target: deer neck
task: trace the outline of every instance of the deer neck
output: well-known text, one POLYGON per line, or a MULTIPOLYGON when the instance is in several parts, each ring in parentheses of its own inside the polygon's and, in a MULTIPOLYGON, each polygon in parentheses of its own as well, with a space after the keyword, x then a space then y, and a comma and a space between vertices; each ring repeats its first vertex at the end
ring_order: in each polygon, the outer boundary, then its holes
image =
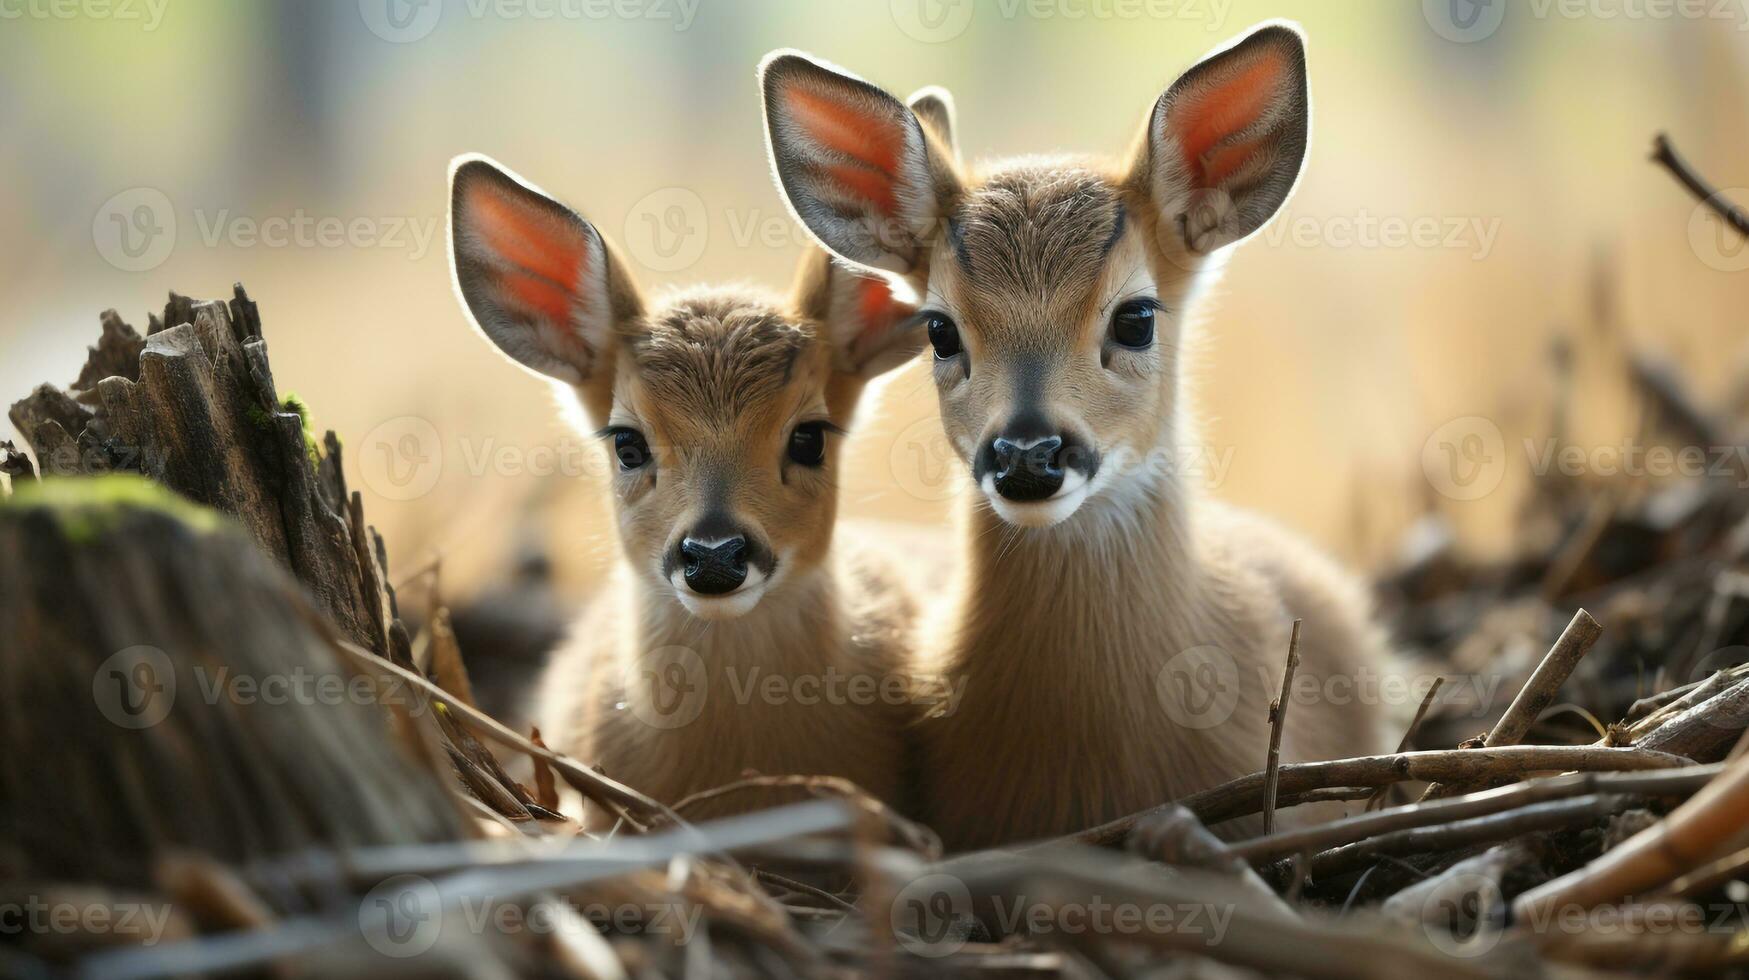
POLYGON ((707 662, 724 666, 758 666, 769 670, 819 668, 843 649, 848 627, 842 613, 836 576, 826 563, 783 580, 746 614, 729 620, 703 620, 686 611, 669 590, 633 585, 634 607, 640 611, 626 644, 632 657, 645 657, 678 647, 693 651, 707 662))
POLYGON ((976 499, 965 525, 970 536, 964 575, 957 668, 977 672, 985 659, 994 672, 1014 672, 1023 658, 1027 668, 1083 673, 1122 667, 1125 661, 1145 660, 1174 640, 1197 632, 1202 583, 1195 541, 1191 533, 1194 500, 1180 482, 1164 474, 1145 484, 1102 493, 1065 521, 1048 528, 1026 529, 1008 525, 976 499))

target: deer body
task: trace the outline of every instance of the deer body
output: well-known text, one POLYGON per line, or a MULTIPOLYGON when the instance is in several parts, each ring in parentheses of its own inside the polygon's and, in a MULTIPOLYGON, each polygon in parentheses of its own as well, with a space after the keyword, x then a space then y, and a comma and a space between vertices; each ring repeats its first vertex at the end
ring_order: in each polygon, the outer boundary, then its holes
MULTIPOLYGON (((1175 799, 1263 768, 1269 736, 1268 703, 1277 696, 1293 618, 1310 623, 1301 639, 1300 685, 1355 673, 1380 640, 1366 624, 1364 599, 1318 556, 1306 553, 1303 543, 1253 516, 1207 500, 1145 503, 1146 511, 1125 516, 1146 532, 1120 531, 1118 522, 1092 534, 1079 520, 1000 545, 1002 530, 993 514, 976 508, 970 516, 968 566, 950 604, 947 638, 924 669, 955 678, 965 689, 959 709, 921 727, 922 817, 954 848, 975 848, 1066 834, 1175 799), (1273 549, 1279 560, 1259 562, 1260 549, 1273 549)), ((1340 758, 1378 751, 1380 729, 1371 709, 1356 702, 1347 718, 1333 718, 1314 703, 1291 703, 1284 735, 1284 761, 1340 758)), ((1255 833, 1256 820, 1216 828, 1225 835, 1255 833)))
MULTIPOLYGON (((1201 497, 1176 464, 1197 446, 1184 374, 1188 306, 1219 263, 1210 257, 1259 228, 1287 199, 1303 161, 1309 112, 1302 41, 1295 30, 1271 25, 1202 61, 1159 98, 1128 161, 1115 167, 1071 159, 1027 158, 963 173, 944 131, 952 112, 921 120, 881 89, 795 53, 777 52, 762 67, 770 151, 784 197, 817 239, 847 261, 905 280, 921 297, 946 436, 972 477, 963 570, 932 637, 924 669, 953 676, 965 686, 959 708, 920 726, 922 814, 951 847, 968 848, 1069 833, 1262 769, 1293 619, 1304 619, 1299 680, 1284 726, 1284 761, 1366 754, 1384 747, 1383 704, 1357 690, 1386 651, 1357 584, 1301 541, 1260 519, 1201 497)), ((1222 833, 1254 830, 1240 820, 1222 833)))
MULTIPOLYGON (((876 797, 897 805, 907 797, 900 780, 911 713, 889 682, 907 670, 917 605, 882 557, 856 550, 728 624, 704 623, 676 609, 673 600, 642 589, 622 572, 610 590, 579 617, 574 637, 557 652, 540 687, 542 730, 554 747, 621 775, 658 800, 675 803, 694 793, 735 783, 754 771, 767 775, 827 775, 847 778, 876 797), (628 608, 640 611, 630 618, 616 614, 628 608)), ((700 818, 738 812, 755 803, 798 798, 799 792, 777 790, 702 801, 687 814, 700 818)))
MULTIPOLYGON (((458 293, 479 330, 516 362, 561 383, 564 397, 577 399, 608 445, 621 558, 610 587, 593 601, 543 677, 536 714, 554 748, 601 765, 612 775, 670 805, 757 774, 843 777, 890 803, 900 798, 908 702, 902 676, 915 606, 902 583, 869 554, 834 547, 840 438, 869 379, 915 354, 923 340, 884 282, 834 267, 826 252, 810 250, 789 298, 738 289, 696 289, 646 304, 625 267, 595 228, 574 212, 486 159, 459 159, 452 168, 451 252, 458 293)), ((714 795, 688 811, 693 817, 737 812, 803 796, 805 790, 779 788, 714 795)))

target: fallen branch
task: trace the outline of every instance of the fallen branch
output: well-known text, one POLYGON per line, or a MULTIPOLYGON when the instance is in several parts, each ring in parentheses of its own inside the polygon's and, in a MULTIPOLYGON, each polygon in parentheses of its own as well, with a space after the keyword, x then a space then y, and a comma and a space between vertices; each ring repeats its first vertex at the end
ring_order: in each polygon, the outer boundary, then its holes
MULTIPOLYGON (((1593 746, 1510 746, 1495 748, 1414 752, 1322 762, 1287 764, 1280 768, 1280 789, 1285 793, 1300 793, 1325 787, 1373 787, 1414 780, 1464 782, 1522 778, 1535 773, 1577 771, 1636 771, 1679 768, 1692 765, 1688 759, 1664 753, 1628 748, 1593 746)), ((1207 825, 1259 812, 1262 806, 1263 773, 1257 772, 1175 801, 1191 810, 1207 825)), ((1068 839, 1085 844, 1108 845, 1122 841, 1141 819, 1164 811, 1164 806, 1133 814, 1081 832, 1068 839)))
POLYGON ((1377 835, 1319 853, 1310 860, 1313 875, 1328 876, 1359 870, 1384 855, 1403 855, 1441 851, 1512 838, 1526 833, 1585 825, 1626 809, 1635 798, 1616 794, 1590 794, 1582 796, 1536 803, 1510 810, 1429 826, 1414 827, 1377 835))
POLYGON ((1519 840, 1495 846, 1482 853, 1455 863, 1440 873, 1402 889, 1381 903, 1380 912, 1388 918, 1412 924, 1435 924, 1452 931, 1450 918, 1460 910, 1474 909, 1478 918, 1485 922, 1496 911, 1485 906, 1500 901, 1503 881, 1509 872, 1536 861, 1536 854, 1525 841, 1519 840))
POLYGON ((1365 813, 1322 824, 1230 844, 1232 854, 1254 863, 1270 860, 1303 851, 1327 848, 1401 830, 1436 825, 1513 810, 1525 806, 1598 793, 1668 796, 1688 795, 1696 792, 1724 769, 1722 763, 1645 773, 1581 772, 1516 784, 1462 796, 1365 813))
POLYGON ((1641 738, 1683 712, 1725 690, 1741 680, 1749 680, 1749 663, 1717 671, 1703 679, 1662 693, 1637 700, 1630 707, 1626 717, 1629 723, 1626 734, 1631 741, 1641 738))
POLYGON ((599 804, 617 810, 628 810, 644 819, 665 818, 683 827, 687 823, 671 810, 651 798, 546 747, 537 745, 475 708, 457 701, 436 684, 416 672, 390 662, 359 646, 341 641, 336 647, 375 670, 388 671, 426 695, 442 703, 471 729, 484 738, 532 757, 542 759, 589 799, 599 804))
MULTIPOLYGON (((1487 977, 1498 975, 1511 951, 1507 948, 1465 960, 1439 953, 1420 932, 1387 931, 1377 925, 1319 915, 1290 920, 1249 896, 1239 884, 1219 874, 1192 868, 1179 869, 1167 878, 1106 851, 1066 844, 1020 854, 990 852, 930 867, 929 872, 950 875, 965 884, 975 907, 1008 908, 1018 903, 1048 921, 1057 922, 1059 910, 1084 910, 1097 904, 1146 908, 1219 908, 1228 918, 1224 935, 1217 939, 1199 928, 1124 931, 1123 939, 1139 946, 1195 955, 1250 969, 1304 977, 1338 978, 1487 977)), ((1041 941, 1064 938, 1062 929, 1036 936, 1041 941)))
POLYGON ((1257 899, 1260 906, 1275 910, 1284 917, 1297 918, 1298 914, 1294 907, 1277 895, 1245 860, 1212 834, 1191 812, 1182 807, 1174 807, 1167 812, 1140 824, 1128 841, 1130 851, 1147 859, 1181 867, 1194 867, 1228 875, 1257 899))
POLYGON ((1665 890, 1670 896, 1689 897, 1701 895, 1749 875, 1749 848, 1744 848, 1714 860, 1683 874, 1669 884, 1665 890))
POLYGON ((1661 724, 1634 740, 1635 747, 1683 755, 1701 762, 1721 759, 1742 736, 1749 723, 1749 680, 1743 680, 1708 698, 1664 719, 1661 724))
POLYGON ((1728 675, 1740 673, 1749 677, 1749 665, 1740 665, 1735 668, 1718 671, 1701 680, 1695 681, 1653 694, 1638 698, 1630 705, 1623 717, 1623 724, 1634 726, 1678 701, 1688 701, 1702 688, 1713 687, 1712 693, 1722 690, 1728 675))
MULTIPOLYGON (((361 850, 347 855, 346 867, 369 870, 368 878, 418 874, 441 909, 422 907, 418 893, 401 901, 421 917, 461 908, 464 902, 503 902, 556 889, 566 890, 620 876, 640 868, 665 866, 678 857, 702 850, 728 852, 801 835, 844 830, 852 820, 839 804, 812 802, 762 814, 727 819, 698 827, 684 826, 655 835, 604 842, 578 842, 558 851, 452 844, 361 850), (502 863, 481 863, 494 855, 503 855, 502 863)), ((405 911, 365 903, 349 916, 312 916, 282 920, 264 932, 221 934, 179 942, 92 954, 79 963, 81 976, 171 977, 232 971, 318 950, 345 939, 382 934, 393 926, 387 916, 405 911)), ((768 937, 782 948, 813 959, 798 935, 787 933, 768 937)), ((752 925, 746 910, 740 911, 741 922, 752 925)), ((720 913, 737 911, 731 906, 714 910, 720 913)))
POLYGON ((1528 931, 1540 945, 1539 952, 1548 959, 1609 971, 1612 976, 1635 974, 1651 976, 1736 976, 1732 968, 1749 965, 1749 933, 1716 928, 1708 923, 1708 911, 1691 906, 1652 903, 1628 905, 1612 911, 1607 929, 1568 930, 1557 925, 1544 930, 1533 925, 1528 931))
POLYGON ((1586 909, 1661 886, 1708 860, 1742 836, 1745 813, 1749 813, 1749 756, 1735 761, 1712 782, 1662 820, 1609 851, 1590 864, 1520 895, 1514 904, 1515 917, 1543 915, 1569 907, 1586 909))
POLYGON ((886 804, 848 779, 830 776, 784 775, 780 776, 755 776, 692 794, 678 801, 672 808, 674 813, 682 814, 698 804, 738 793, 777 788, 797 788, 818 797, 840 799, 852 805, 855 810, 872 818, 890 833, 892 839, 931 859, 939 858, 942 852, 941 841, 934 831, 903 817, 886 804))

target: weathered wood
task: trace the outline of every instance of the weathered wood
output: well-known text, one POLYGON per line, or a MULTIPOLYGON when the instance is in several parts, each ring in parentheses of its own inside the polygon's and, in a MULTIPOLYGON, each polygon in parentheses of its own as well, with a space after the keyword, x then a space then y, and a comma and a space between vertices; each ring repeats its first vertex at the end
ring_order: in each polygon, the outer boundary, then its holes
POLYGON ((191 500, 231 514, 259 545, 288 567, 340 629, 355 642, 405 663, 408 645, 384 571, 386 561, 380 537, 364 522, 360 500, 345 487, 337 439, 315 442, 301 407, 280 395, 273 380, 257 307, 238 285, 230 302, 192 300, 174 294, 143 339, 111 310, 103 315, 103 331, 69 393, 45 384, 11 407, 10 417, 31 446, 44 476, 89 475, 114 471, 140 472, 191 500))
MULTIPOLYGON (((1596 746, 1508 746, 1461 750, 1427 751, 1288 765, 1280 768, 1280 787, 1285 796, 1325 787, 1376 786, 1409 781, 1475 782, 1496 779, 1520 780, 1536 773, 1572 771, 1642 771, 1683 767, 1690 760, 1657 751, 1596 746)), ((1262 807, 1264 772, 1255 772, 1164 805, 1101 824, 1063 839, 1075 843, 1108 846, 1125 840, 1140 821, 1181 804, 1208 825, 1258 812, 1262 807)))
POLYGON ((11 440, 0 440, 0 473, 12 480, 35 477, 35 469, 29 457, 18 449, 11 440))
POLYGON ((157 860, 181 848, 234 865, 308 849, 453 840, 470 834, 440 769, 422 761, 396 733, 387 706, 411 694, 389 675, 370 675, 336 652, 336 636, 296 583, 229 521, 132 477, 49 481, 27 486, 0 506, 0 623, 6 624, 0 671, 7 708, 0 716, 0 845, 13 876, 149 888, 157 860))
POLYGON ((1669 716, 1634 742, 1635 747, 1687 756, 1701 762, 1710 762, 1722 759, 1743 735, 1745 725, 1749 725, 1749 679, 1727 686, 1724 690, 1669 716))
POLYGON ((145 340, 129 325, 123 321, 114 309, 101 313, 102 332, 97 344, 88 349, 87 360, 72 388, 83 396, 94 391, 97 383, 106 377, 119 376, 138 381, 140 355, 145 345, 145 340))

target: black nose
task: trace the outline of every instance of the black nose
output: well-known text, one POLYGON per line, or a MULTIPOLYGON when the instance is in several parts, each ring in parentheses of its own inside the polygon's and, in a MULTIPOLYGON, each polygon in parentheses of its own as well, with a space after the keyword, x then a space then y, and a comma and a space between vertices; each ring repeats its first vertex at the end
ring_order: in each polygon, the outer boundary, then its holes
POLYGON ((991 444, 994 460, 993 472, 995 489, 1003 498, 1018 502, 1040 501, 1051 497, 1061 486, 1064 480, 1062 457, 1063 439, 1051 435, 1045 438, 1016 441, 1003 437, 996 438, 991 444))
POLYGON ((697 593, 705 595, 719 595, 731 592, 741 585, 748 575, 748 551, 746 538, 737 536, 707 544, 689 537, 681 541, 680 552, 683 575, 688 587, 697 593))

